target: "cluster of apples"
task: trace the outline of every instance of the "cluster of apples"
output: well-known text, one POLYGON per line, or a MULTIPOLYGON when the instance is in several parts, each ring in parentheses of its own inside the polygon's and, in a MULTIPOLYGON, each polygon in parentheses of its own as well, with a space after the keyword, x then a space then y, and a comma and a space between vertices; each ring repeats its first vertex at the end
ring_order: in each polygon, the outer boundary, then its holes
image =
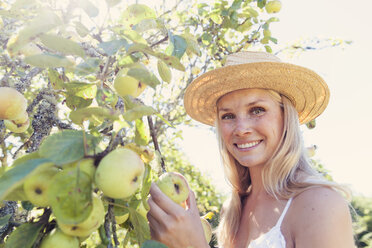
POLYGON ((24 132, 28 129, 30 122, 28 114, 26 111, 27 105, 27 101, 25 97, 19 92, 15 89, 10 87, 0 87, 0 120, 4 120, 4 125, 5 123, 6 128, 15 133, 20 133, 24 132))

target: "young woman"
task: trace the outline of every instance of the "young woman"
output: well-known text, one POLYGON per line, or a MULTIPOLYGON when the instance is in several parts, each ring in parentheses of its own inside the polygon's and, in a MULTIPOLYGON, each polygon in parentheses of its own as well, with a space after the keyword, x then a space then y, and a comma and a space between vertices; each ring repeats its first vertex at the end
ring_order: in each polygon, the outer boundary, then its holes
MULTIPOLYGON (((222 160, 226 176, 232 187, 231 198, 225 203, 221 213, 221 220, 216 233, 220 247, 229 248, 346 248, 354 247, 353 233, 348 204, 344 197, 348 194, 347 190, 335 183, 325 180, 312 169, 306 155, 299 126, 312 120, 323 112, 329 101, 329 90, 322 78, 309 69, 282 62, 273 55, 261 52, 241 52, 228 56, 224 67, 206 73, 195 80, 188 86, 184 100, 186 112, 194 119, 208 125, 215 125, 218 136, 222 160)), ((190 193, 187 211, 171 201, 154 184, 150 192, 148 217, 152 238, 165 244, 170 248, 198 248, 209 247, 204 238, 194 194, 190 193)))

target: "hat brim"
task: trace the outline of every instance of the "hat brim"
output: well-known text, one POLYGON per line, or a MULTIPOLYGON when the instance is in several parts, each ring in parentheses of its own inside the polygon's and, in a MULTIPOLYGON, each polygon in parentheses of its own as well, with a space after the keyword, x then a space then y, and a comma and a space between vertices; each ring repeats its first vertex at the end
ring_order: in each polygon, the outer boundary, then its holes
POLYGON ((260 62, 256 63, 251 63, 234 65, 222 67, 205 73, 196 79, 187 87, 184 98, 184 107, 189 116, 196 120, 205 124, 213 126, 216 118, 216 104, 218 99, 222 96, 230 92, 241 89, 253 88, 264 89, 271 89, 285 96, 292 102, 298 113, 300 125, 306 123, 314 119, 322 113, 328 104, 330 95, 328 87, 324 81, 318 74, 311 70, 303 67, 287 63, 279 62, 260 62))

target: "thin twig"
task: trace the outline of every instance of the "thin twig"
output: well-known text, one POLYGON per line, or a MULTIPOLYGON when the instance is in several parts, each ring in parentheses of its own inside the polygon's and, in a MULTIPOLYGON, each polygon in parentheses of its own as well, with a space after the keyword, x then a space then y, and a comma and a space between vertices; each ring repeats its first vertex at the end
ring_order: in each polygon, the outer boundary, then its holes
POLYGON ((166 169, 164 159, 162 155, 161 154, 160 148, 157 139, 156 134, 155 132, 153 123, 152 118, 151 116, 147 116, 149 128, 150 128, 150 132, 155 149, 159 153, 161 161, 161 166, 163 174, 165 171, 166 173, 166 169))

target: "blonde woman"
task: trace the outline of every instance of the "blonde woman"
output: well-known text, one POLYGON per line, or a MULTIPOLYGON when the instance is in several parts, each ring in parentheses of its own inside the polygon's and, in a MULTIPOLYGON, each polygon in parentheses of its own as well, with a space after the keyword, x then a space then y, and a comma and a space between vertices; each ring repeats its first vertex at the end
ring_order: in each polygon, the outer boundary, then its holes
MULTIPOLYGON (((312 120, 323 112, 329 102, 329 90, 324 80, 311 70, 298 66, 281 62, 276 56, 261 52, 241 52, 227 56, 225 67, 208 72, 193 81, 187 88, 184 101, 186 111, 192 118, 205 124, 215 126, 220 144, 220 151, 226 176, 232 187, 231 198, 225 203, 221 213, 221 220, 216 233, 220 248, 347 248, 354 247, 353 233, 348 204, 344 197, 348 194, 347 190, 335 183, 325 180, 311 168, 305 151, 299 126, 312 120)), ((171 201, 153 184, 149 201, 150 209, 148 216, 152 238, 164 243, 170 248, 198 248, 209 247, 204 237, 194 196, 192 191, 187 202, 188 210, 184 209, 171 201)))

